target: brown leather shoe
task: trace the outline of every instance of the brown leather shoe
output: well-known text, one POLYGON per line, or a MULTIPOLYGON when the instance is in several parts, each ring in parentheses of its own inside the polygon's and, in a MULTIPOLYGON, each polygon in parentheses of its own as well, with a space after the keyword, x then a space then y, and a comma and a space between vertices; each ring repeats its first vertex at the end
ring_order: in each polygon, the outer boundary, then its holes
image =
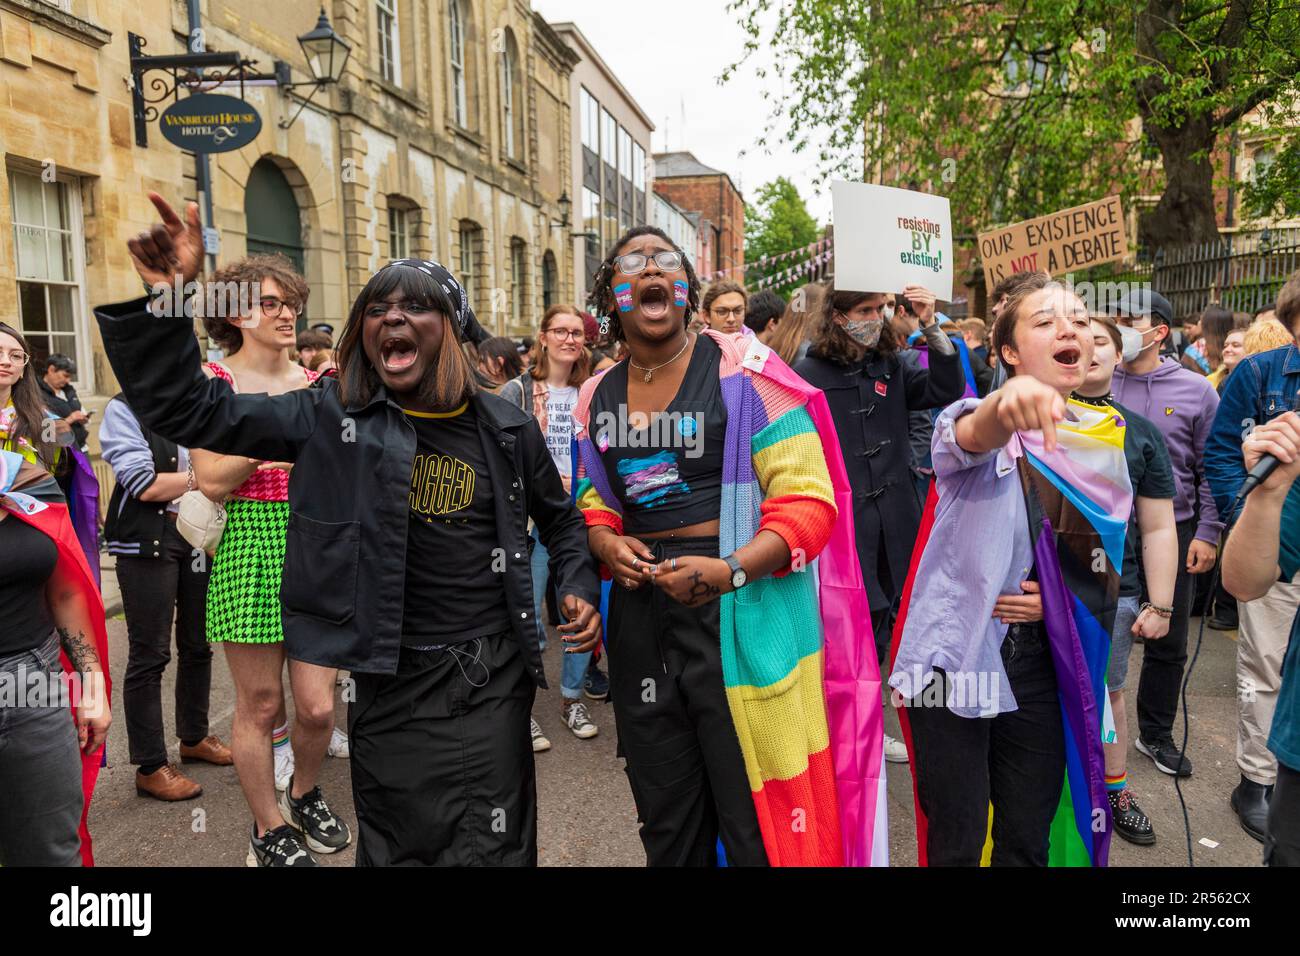
POLYGON ((210 735, 192 748, 181 743, 180 748, 180 755, 182 763, 201 762, 224 766, 233 764, 233 755, 230 749, 215 735, 210 735))
POLYGON ((177 801, 191 799, 199 796, 202 792, 201 785, 184 775, 171 765, 165 765, 153 773, 146 775, 136 771, 136 793, 141 796, 150 796, 163 801, 177 801))

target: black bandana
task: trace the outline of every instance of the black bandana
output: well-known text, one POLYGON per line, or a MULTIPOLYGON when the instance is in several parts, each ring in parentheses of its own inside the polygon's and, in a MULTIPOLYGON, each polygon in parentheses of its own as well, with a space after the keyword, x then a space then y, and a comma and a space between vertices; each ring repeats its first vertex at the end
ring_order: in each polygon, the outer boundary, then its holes
POLYGON ((390 262, 379 271, 397 266, 417 269, 437 281, 457 309, 453 324, 461 341, 481 342, 490 336, 480 326, 472 309, 469 304, 466 290, 451 274, 447 269, 436 261, 408 258, 390 262))

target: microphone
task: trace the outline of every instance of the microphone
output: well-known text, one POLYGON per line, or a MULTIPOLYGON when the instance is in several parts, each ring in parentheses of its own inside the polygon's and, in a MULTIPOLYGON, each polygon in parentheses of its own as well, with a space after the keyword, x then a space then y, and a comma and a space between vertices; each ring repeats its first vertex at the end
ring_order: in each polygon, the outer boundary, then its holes
MULTIPOLYGON (((1270 476, 1280 463, 1276 457, 1266 453, 1248 473, 1239 490, 1236 497, 1237 502, 1243 501, 1250 493, 1270 476)), ((1298 391, 1291 410, 1300 414, 1300 391, 1298 391)))

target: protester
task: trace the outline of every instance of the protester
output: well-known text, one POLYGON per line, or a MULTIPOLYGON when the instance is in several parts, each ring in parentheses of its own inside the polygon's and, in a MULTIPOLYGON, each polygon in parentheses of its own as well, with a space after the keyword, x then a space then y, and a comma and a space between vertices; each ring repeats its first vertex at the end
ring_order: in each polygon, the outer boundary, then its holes
POLYGON ((315 373, 319 376, 338 372, 334 350, 326 348, 316 352, 307 366, 308 370, 315 373))
POLYGON ((843 625, 867 610, 849 541, 848 486, 824 400, 756 338, 709 330, 692 335, 688 324, 699 301, 699 283, 688 259, 662 231, 646 226, 633 228, 615 243, 596 275, 591 301, 629 351, 628 360, 582 386, 575 420, 582 462, 578 499, 587 521, 592 552, 614 578, 608 615, 611 694, 648 865, 714 865, 719 839, 729 865, 832 865, 872 861, 882 772, 874 660, 856 651, 843 625), (827 709, 850 705, 865 736, 829 737, 827 709), (838 793, 853 793, 853 816, 841 819, 838 793), (823 640, 828 648, 824 678, 828 685, 843 678, 842 694, 823 691, 823 640), (802 571, 819 554, 817 580, 802 571), (833 530, 839 544, 822 552, 833 530), (796 807, 801 826, 789 826, 796 807))
POLYGON ((478 343, 477 350, 479 364, 478 369, 489 384, 488 389, 498 394, 502 385, 520 375, 525 368, 517 346, 512 339, 497 336, 478 343))
MULTIPOLYGON (((580 516, 567 498, 535 422, 511 404, 477 392, 459 344, 478 330, 461 285, 442 266, 424 260, 400 260, 372 276, 352 306, 338 350, 340 377, 272 396, 236 393, 201 376, 196 343, 186 321, 160 321, 138 300, 97 310, 107 354, 130 402, 153 429, 184 444, 267 460, 297 462, 281 593, 289 659, 352 671, 356 697, 349 707, 353 788, 360 836, 356 856, 360 864, 536 864, 536 800, 527 721, 537 683, 544 684, 528 580, 527 521, 531 515, 550 554, 569 622, 559 629, 582 653, 599 641, 598 592, 580 516)), ((184 223, 160 196, 150 195, 163 221, 128 244, 146 285, 191 280, 201 267, 203 250, 197 205, 189 203, 184 223)), ((312 865, 310 855, 299 849, 285 864, 312 865)))
POLYGON ((175 683, 175 721, 182 762, 200 761, 223 766, 233 764, 233 752, 208 729, 212 655, 206 639, 205 610, 209 577, 208 565, 181 536, 176 527, 179 498, 193 487, 189 451, 146 429, 119 394, 106 405, 99 435, 103 459, 112 469, 115 481, 104 531, 108 553, 116 556, 116 574, 126 620, 128 648, 127 670, 122 684, 130 763, 136 764, 136 793, 166 801, 190 799, 202 794, 202 787, 168 760, 162 705, 162 678, 170 659, 174 619, 177 656, 175 683))
POLYGON ((1275 315, 1257 317, 1245 331, 1243 341, 1244 355, 1254 355, 1277 348, 1284 348, 1290 345, 1294 340, 1288 329, 1276 319, 1275 315))
MULTIPOLYGON (((0 683, 8 689, 0 698, 0 727, 4 730, 0 753, 0 791, 5 795, 0 820, 0 867, 93 865, 86 819, 111 720, 108 651, 102 602, 59 492, 46 471, 16 451, 0 450, 0 604, 6 620, 0 632, 0 683), (71 701, 65 698, 59 663, 61 650, 73 677, 71 701), (53 500, 39 500, 29 492, 42 487, 53 500)), ((0 390, 13 388, 16 369, 24 378, 20 403, 25 407, 38 394, 29 363, 14 358, 20 339, 0 331, 0 390)))
MULTIPOLYGON (((1131 843, 1148 846, 1157 842, 1153 825, 1138 803, 1126 775, 1128 728, 1124 689, 1134 635, 1153 641, 1163 639, 1169 630, 1180 554, 1173 504, 1176 491, 1170 458, 1163 437, 1152 421, 1119 404, 1111 395, 1114 372, 1124 352, 1124 338, 1112 317, 1092 316, 1091 326, 1095 352, 1084 382, 1075 392, 1076 400, 1120 412, 1124 421, 1124 450, 1136 514, 1128 520, 1117 611, 1111 637, 1111 650, 1105 674, 1115 735, 1104 744, 1106 788, 1115 832, 1131 843), (1137 557, 1140 539, 1142 560, 1137 557)), ((1134 350, 1140 346, 1139 335, 1129 333, 1134 350)))
POLYGON ((821 283, 810 283, 795 290, 790 299, 785 312, 779 321, 777 329, 767 343, 791 368, 803 359, 811 345, 813 329, 821 320, 823 300, 826 293, 826 286, 821 283))
POLYGON ((314 358, 318 352, 325 351, 332 348, 332 336, 312 328, 298 333, 295 342, 298 363, 304 368, 311 369, 314 358))
MULTIPOLYGON (((834 290, 825 297, 821 321, 815 328, 812 349, 794 368, 807 382, 825 393, 843 450, 854 497, 856 547, 869 600, 878 661, 883 662, 889 646, 893 617, 921 521, 922 502, 918 502, 910 470, 909 413, 949 404, 962 396, 966 384, 955 344, 937 324, 934 293, 917 285, 903 290, 916 312, 916 320, 930 352, 928 369, 902 359, 899 340, 887 314, 886 294, 834 290)), ((885 740, 886 760, 906 762, 906 748, 891 736, 885 740)))
POLYGON ((701 302, 701 313, 709 328, 725 334, 733 334, 746 329, 744 321, 748 303, 748 293, 742 284, 732 279, 723 279, 711 283, 703 294, 701 302))
MULTIPOLYGON (((576 306, 556 305, 547 310, 541 322, 532 368, 504 385, 498 395, 537 420, 565 491, 572 492, 574 436, 572 416, 580 387, 589 376, 587 355, 584 347, 585 331, 576 306)), ((561 718, 568 729, 581 740, 597 736, 598 730, 582 699, 592 653, 574 654, 566 648, 563 658, 561 685, 561 718)), ((540 645, 545 650, 546 638, 542 615, 548 577, 549 553, 534 529, 530 546, 533 601, 540 645)), ((529 725, 535 751, 542 750, 538 740, 546 740, 535 717, 529 725)))
POLYGON ((1205 477, 1205 449, 1220 399, 1206 378, 1181 366, 1176 359, 1159 354, 1167 334, 1173 309, 1161 294, 1140 287, 1116 302, 1119 324, 1132 330, 1133 344, 1114 376, 1112 391, 1116 401, 1155 423, 1165 440, 1175 479, 1174 513, 1177 524, 1180 560, 1168 633, 1162 639, 1145 644, 1137 694, 1138 733, 1134 739, 1137 750, 1151 758, 1160 772, 1185 777, 1192 773, 1191 760, 1174 745, 1173 730, 1187 656, 1188 625, 1195 585, 1191 576, 1212 570, 1216 560, 1218 538, 1223 526, 1205 477))
MULTIPOLYGON (((1230 799, 1243 830, 1264 843, 1271 820, 1267 804, 1278 776, 1277 759, 1265 745, 1278 704, 1282 670, 1290 624, 1300 606, 1300 586, 1289 577, 1275 581, 1267 592, 1238 603, 1237 686, 1243 690, 1237 694, 1238 719, 1237 760, 1241 778, 1230 799)), ((1219 511, 1228 515, 1246 474, 1243 459, 1243 436, 1253 428, 1274 420, 1294 405, 1300 385, 1300 271, 1289 276, 1278 295, 1275 321, 1293 336, 1287 346, 1244 357, 1226 383, 1218 413, 1205 450, 1205 471, 1219 511)))
POLYGON ((765 345, 771 345, 773 337, 780 327, 780 320, 787 307, 787 302, 772 289, 762 289, 749 299, 745 315, 745 324, 765 345))
POLYGON ((987 326, 983 319, 972 317, 957 323, 961 331, 963 338, 971 352, 987 365, 988 362, 987 335, 987 326))
MULTIPOLYGON (((1289 410, 1255 428, 1242 442, 1243 470, 1252 469, 1264 455, 1272 455, 1280 464, 1246 499, 1244 509, 1225 545, 1223 572, 1224 582, 1246 607, 1264 597, 1278 581, 1291 582, 1300 570, 1300 500, 1294 492, 1295 480, 1300 471, 1300 415, 1289 410)), ((1300 866, 1300 636, 1300 612, 1291 621, 1267 745, 1277 759, 1276 782, 1267 800, 1265 863, 1270 866, 1300 866)), ((1234 809, 1238 807, 1237 793, 1233 794, 1234 809)))
POLYGON ((45 407, 56 418, 68 423, 72 433, 74 446, 85 453, 88 436, 87 424, 91 415, 84 410, 72 382, 76 375, 76 365, 72 359, 60 353, 51 353, 46 360, 46 368, 43 376, 39 381, 45 407))
POLYGON ((1102 781, 1101 686, 1092 676, 1105 671, 1130 496, 1121 418, 1068 399, 1084 383, 1094 350, 1087 309, 1071 291, 1039 274, 1021 280, 1001 305, 992 344, 1011 377, 987 398, 965 398, 943 411, 936 426, 933 445, 937 499, 932 524, 911 573, 890 682, 910 736, 922 863, 978 866, 990 834, 992 865, 1045 866, 1051 861, 1106 865, 1110 832, 1109 809, 1102 781), (1068 559, 1074 547, 1107 559, 1088 563, 1068 559), (1065 839, 1058 845, 1048 838, 1055 817, 1065 839), (1062 803, 1061 792, 1067 778, 1073 800, 1062 803))
POLYGON ((0 322, 0 450, 17 452, 28 462, 40 465, 52 474, 59 459, 59 446, 56 439, 57 433, 70 434, 70 423, 64 421, 57 424, 44 409, 41 390, 32 362, 32 354, 26 340, 17 330, 0 322))
POLYGON ((1245 355, 1245 339, 1246 331, 1242 329, 1233 329, 1226 334, 1220 350, 1221 360, 1218 368, 1208 376, 1210 382, 1221 396, 1228 376, 1245 355))

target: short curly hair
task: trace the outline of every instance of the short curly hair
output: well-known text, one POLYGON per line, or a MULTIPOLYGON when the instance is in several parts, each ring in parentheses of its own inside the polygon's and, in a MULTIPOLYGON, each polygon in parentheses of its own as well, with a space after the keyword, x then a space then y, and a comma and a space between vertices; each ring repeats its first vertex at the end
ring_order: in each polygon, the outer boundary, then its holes
POLYGON ((612 288, 618 250, 632 240, 644 235, 652 235, 663 240, 674 250, 682 255, 682 266, 688 281, 688 300, 684 315, 684 322, 688 324, 700 305, 700 282, 691 262, 681 248, 662 230, 652 226, 645 225, 631 228, 610 247, 608 254, 593 277, 593 285, 588 297, 588 305, 596 315, 603 317, 602 325, 606 327, 611 341, 624 341, 625 337, 619 317, 612 288))
POLYGON ((256 308, 251 290, 265 280, 270 279, 281 288, 285 301, 294 306, 305 306, 309 295, 309 287, 290 259, 279 253, 246 256, 225 265, 216 270, 207 282, 205 303, 217 303, 218 307, 212 309, 204 308, 202 321, 209 339, 228 354, 235 354, 243 345, 242 329, 230 323, 232 308, 221 306, 227 303, 237 303, 236 308, 241 309, 247 303, 256 308))

